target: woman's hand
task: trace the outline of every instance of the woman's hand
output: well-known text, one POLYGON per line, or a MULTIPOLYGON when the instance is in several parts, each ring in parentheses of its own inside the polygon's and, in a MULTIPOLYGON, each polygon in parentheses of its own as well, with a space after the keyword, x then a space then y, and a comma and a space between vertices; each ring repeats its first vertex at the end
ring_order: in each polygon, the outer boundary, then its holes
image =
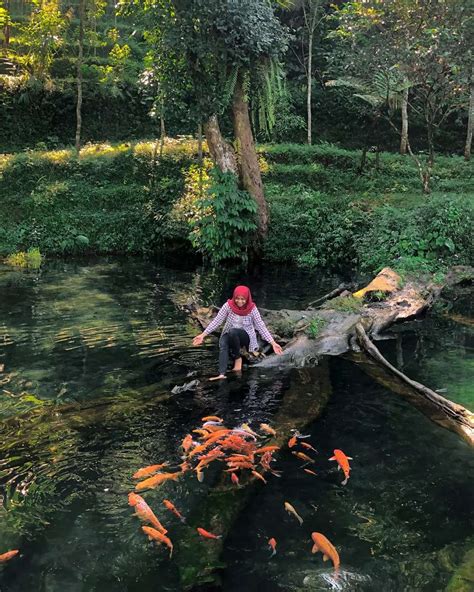
POLYGON ((203 333, 202 333, 193 338, 193 342, 192 342, 194 346, 198 346, 202 344, 204 340, 205 336, 203 333))
POLYGON ((271 343, 274 353, 278 355, 282 355, 283 353, 282 347, 275 341, 271 342, 271 343))

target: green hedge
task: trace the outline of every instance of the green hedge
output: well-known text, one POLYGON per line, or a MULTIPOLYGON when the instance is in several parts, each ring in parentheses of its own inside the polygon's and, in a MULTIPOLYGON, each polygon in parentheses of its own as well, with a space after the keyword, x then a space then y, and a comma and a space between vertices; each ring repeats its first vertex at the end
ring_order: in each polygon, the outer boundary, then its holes
MULTIPOLYGON (((385 265, 413 264, 422 258, 430 266, 473 262, 471 169, 459 158, 440 158, 436 164, 434 184, 443 189, 428 197, 421 194, 416 170, 408 159, 395 155, 381 154, 379 172, 372 167, 363 175, 357 175, 359 153, 330 146, 277 145, 260 147, 266 192, 271 215, 269 235, 264 247, 266 260, 277 263, 288 262, 300 265, 329 267, 354 266, 373 272, 385 265)), ((181 206, 179 215, 173 214, 185 191, 186 179, 191 166, 197 163, 196 142, 168 141, 163 158, 152 168, 153 143, 87 146, 77 160, 72 150, 46 152, 36 151, 0 157, 0 255, 36 247, 44 254, 105 253, 157 253, 179 248, 187 253, 192 251, 187 215, 189 204, 181 206)))

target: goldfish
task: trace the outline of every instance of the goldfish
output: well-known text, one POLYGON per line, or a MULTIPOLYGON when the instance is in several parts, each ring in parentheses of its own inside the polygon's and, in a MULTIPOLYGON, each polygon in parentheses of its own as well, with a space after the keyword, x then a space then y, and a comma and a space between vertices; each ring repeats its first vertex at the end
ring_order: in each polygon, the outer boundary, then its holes
POLYGON ((311 537, 314 543, 312 550, 313 554, 319 551, 323 552, 323 561, 327 561, 329 558, 332 561, 335 569, 337 571, 340 565, 340 559, 337 551, 330 541, 322 534, 317 532, 312 532, 311 537))
POLYGON ((292 454, 304 461, 311 463, 315 463, 315 460, 310 457, 304 453, 295 451, 293 451, 292 454))
POLYGON ((204 438, 204 437, 208 436, 211 432, 210 430, 202 429, 195 429, 191 431, 194 433, 195 433, 204 438))
POLYGON ((138 470, 133 476, 134 479, 140 479, 140 478, 149 476, 158 471, 162 468, 168 465, 168 464, 169 463, 165 462, 161 464, 151 465, 138 470))
POLYGON ((267 434, 274 436, 278 435, 277 434, 277 432, 267 424, 265 423, 261 423, 260 426, 260 430, 267 434))
POLYGON ((293 514, 299 522, 301 526, 303 524, 303 520, 299 514, 298 514, 293 506, 287 502, 285 502, 284 505, 285 510, 290 514, 293 514))
POLYGON ((311 450, 315 452, 315 453, 319 452, 310 444, 305 442, 300 442, 300 445, 307 449, 307 450, 311 450))
POLYGON ((335 455, 328 459, 331 461, 335 460, 338 464, 338 469, 342 469, 345 477, 344 481, 342 481, 341 485, 346 485, 348 481, 350 474, 350 466, 348 461, 353 459, 350 457, 346 456, 343 450, 335 449, 333 454, 335 455))
POLYGON ((217 416, 210 415, 212 416, 207 416, 202 418, 201 420, 204 422, 213 421, 221 423, 223 422, 223 419, 217 416))
POLYGON ((259 454, 267 452, 273 452, 277 450, 279 450, 280 447, 275 445, 268 445, 270 446, 265 446, 257 449, 256 451, 255 449, 255 454, 259 454))
POLYGON ((142 497, 134 493, 129 493, 128 500, 129 498, 129 505, 135 507, 135 515, 145 522, 148 522, 157 530, 163 535, 167 533, 167 529, 162 525, 151 509, 142 497))
POLYGON ((254 470, 251 471, 252 475, 253 475, 260 480, 265 484, 267 484, 267 482, 263 476, 258 472, 254 470))
POLYGON ((313 475, 317 476, 317 473, 316 472, 306 468, 303 469, 303 470, 308 473, 313 475))
POLYGON ((166 499, 164 499, 163 502, 164 506, 176 516, 183 522, 185 522, 186 521, 184 517, 176 508, 173 503, 166 499))
POLYGON ((295 446, 297 442, 297 436, 295 435, 291 437, 288 442, 288 447, 291 448, 295 446))
POLYGON ((232 472, 231 475, 231 479, 233 484, 237 486, 239 485, 239 479, 235 472, 232 472))
POLYGON ((271 553, 270 557, 273 557, 276 553, 276 549, 277 543, 276 539, 272 537, 273 538, 270 538, 268 542, 268 546, 272 549, 272 553, 271 553))
POLYGON ((217 424, 219 423, 213 424, 208 422, 202 426, 209 432, 213 433, 227 429, 221 424, 217 424))
POLYGON ((135 487, 135 491, 142 491, 147 489, 151 489, 156 487, 168 480, 172 480, 176 481, 182 474, 180 471, 175 473, 161 473, 143 481, 138 483, 135 487))
POLYGON ((0 555, 0 564, 3 563, 5 563, 10 560, 19 553, 19 550, 12 550, 0 555))
POLYGON ((231 430, 226 428, 222 428, 218 430, 213 432, 212 432, 208 435, 203 437, 203 440, 207 443, 217 441, 220 437, 230 433, 231 430))
POLYGON ((264 469, 269 471, 271 470, 270 463, 274 461, 273 457, 271 452, 267 451, 262 456, 260 460, 260 464, 264 469))
POLYGON ((188 434, 183 440, 181 445, 184 452, 188 452, 190 448, 194 447, 193 446, 193 439, 191 434, 188 434))
POLYGON ((198 526, 197 531, 203 538, 212 539, 219 539, 223 537, 220 535, 216 535, 205 530, 205 529, 199 527, 198 526))
POLYGON ((173 545, 171 541, 168 537, 161 533, 157 530, 151 527, 143 526, 142 529, 144 533, 148 536, 149 540, 153 540, 158 543, 166 545, 170 550, 170 560, 173 552, 173 545))

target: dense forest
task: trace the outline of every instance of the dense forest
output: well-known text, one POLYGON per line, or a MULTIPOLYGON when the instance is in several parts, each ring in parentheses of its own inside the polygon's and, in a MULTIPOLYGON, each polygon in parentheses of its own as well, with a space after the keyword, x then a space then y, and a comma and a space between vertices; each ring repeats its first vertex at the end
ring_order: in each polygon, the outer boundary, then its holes
MULTIPOLYGON (((402 202, 413 208, 421 205, 408 197, 414 192, 434 195, 448 188, 453 221, 449 230, 427 230, 423 236, 397 236, 392 250, 396 257, 425 255, 466 260, 464 230, 455 221, 468 219, 472 174, 469 165, 474 117, 473 20, 468 1, 421 2, 402 0, 327 3, 321 0, 269 1, 184 0, 180 1, 40 0, 4 0, 0 4, 1 45, 0 74, 0 146, 3 153, 1 182, 6 188, 7 204, 15 214, 1 238, 1 252, 36 246, 52 253, 89 249, 96 252, 144 252, 160 248, 160 237, 169 234, 171 212, 187 187, 188 211, 183 215, 192 225, 181 233, 179 243, 190 241, 203 255, 214 260, 247 257, 248 248, 258 255, 265 251, 271 208, 277 225, 282 195, 311 195, 315 190, 325 195, 344 194, 339 200, 309 197, 303 211, 329 208, 331 220, 337 219, 337 209, 347 200, 357 209, 362 201, 376 201, 361 208, 369 213, 376 207, 387 225, 386 209, 402 202), (96 236, 102 201, 132 183, 139 227, 152 229, 139 241, 115 233, 108 247, 96 236), (73 144, 77 155, 104 155, 104 141, 108 159, 126 152, 136 156, 135 144, 147 140, 153 143, 129 169, 114 161, 115 177, 105 192, 100 171, 95 180, 73 161, 73 151, 50 157, 27 153, 66 150, 73 144), (79 223, 77 213, 66 216, 74 194, 90 184, 101 187, 86 223, 79 223), (61 223, 42 212, 53 197, 67 201, 61 223), (189 143, 185 165, 176 163, 170 138, 189 143), (61 158, 79 179, 75 190, 62 178, 61 158), (274 146, 267 161, 256 149, 256 143, 274 146), (295 149, 297 144, 315 145, 316 152, 295 149), (49 161, 48 173, 35 166, 38 160, 49 161), (270 180, 287 186, 284 191, 267 184, 270 180), (58 231, 34 229, 52 223, 58 231), (334 162, 334 152, 349 151, 334 162), (30 187, 28 200, 24 197, 23 184, 30 187), (400 157, 383 155, 386 151, 400 153, 400 157)), ((339 255, 315 255, 312 234, 297 253, 280 259, 317 264, 341 262, 339 255)), ((346 253, 344 264, 366 264, 355 252, 359 237, 352 233, 349 243, 340 237, 329 251, 346 253)), ((406 227, 414 212, 405 210, 394 227, 406 227)), ((270 231, 285 235, 288 228, 273 226, 270 231)))

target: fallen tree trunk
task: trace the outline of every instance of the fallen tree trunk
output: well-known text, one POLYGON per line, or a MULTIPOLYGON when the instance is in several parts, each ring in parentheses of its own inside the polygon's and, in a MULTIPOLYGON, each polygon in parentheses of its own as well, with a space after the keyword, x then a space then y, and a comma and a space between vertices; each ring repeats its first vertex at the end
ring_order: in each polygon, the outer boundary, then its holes
MULTIPOLYGON (((369 349, 370 337, 375 340, 387 337, 380 335, 392 325, 415 318, 431 307, 444 287, 473 277, 472 269, 459 267, 452 270, 443 284, 426 283, 416 280, 403 283, 398 275, 389 268, 383 269, 367 287, 353 294, 341 295, 327 301, 319 309, 293 310, 260 310, 265 321, 278 341, 284 345, 284 351, 282 356, 269 355, 256 362, 259 367, 300 367, 316 365, 323 356, 337 356, 369 349), (362 330, 366 338, 361 341, 362 330)), ((397 376, 397 380, 403 380, 412 393, 409 401, 414 402, 416 396, 421 401, 417 407, 422 408, 431 419, 437 418, 436 423, 458 434, 474 446, 474 417, 468 410, 438 395, 428 388, 416 383, 398 371, 401 376, 397 376)), ((206 327, 217 311, 212 307, 204 309, 189 305, 187 309, 202 327, 206 327)), ((380 356, 372 355, 373 360, 388 372, 387 362, 379 352, 380 356)))
POLYGON ((370 360, 364 359, 357 354, 348 357, 362 366, 367 373, 386 386, 405 397, 417 408, 437 424, 456 433, 472 446, 474 446, 474 415, 460 405, 456 404, 423 385, 411 379, 388 362, 378 349, 368 337, 362 325, 358 324, 356 328, 357 337, 362 348, 376 363, 371 365, 370 360))

